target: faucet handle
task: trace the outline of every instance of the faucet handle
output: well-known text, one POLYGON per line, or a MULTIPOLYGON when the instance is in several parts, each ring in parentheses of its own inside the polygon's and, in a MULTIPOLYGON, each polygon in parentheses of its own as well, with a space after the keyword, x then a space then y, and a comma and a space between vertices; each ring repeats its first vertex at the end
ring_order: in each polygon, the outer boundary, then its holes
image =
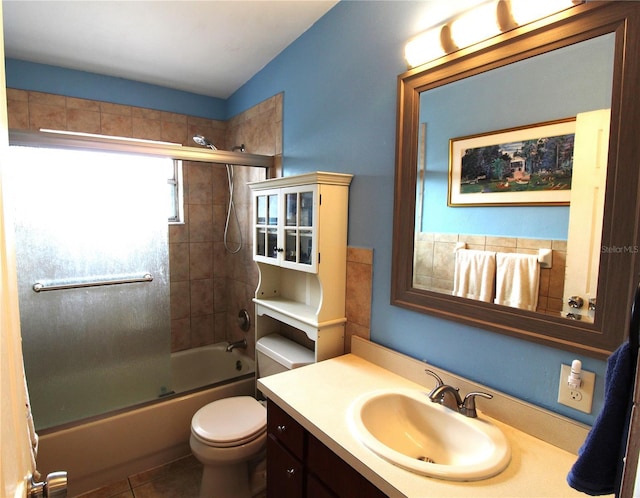
POLYGON ((426 373, 432 376, 436 379, 437 383, 436 387, 440 387, 440 386, 444 385, 444 383, 442 379, 434 372, 428 369, 425 369, 425 373, 426 373))
POLYGON ((475 400, 476 397, 480 397, 488 399, 492 399, 493 395, 487 393, 481 392, 471 392, 466 395, 462 404, 460 408, 460 413, 468 417, 475 418, 477 417, 477 413, 476 409, 475 400))

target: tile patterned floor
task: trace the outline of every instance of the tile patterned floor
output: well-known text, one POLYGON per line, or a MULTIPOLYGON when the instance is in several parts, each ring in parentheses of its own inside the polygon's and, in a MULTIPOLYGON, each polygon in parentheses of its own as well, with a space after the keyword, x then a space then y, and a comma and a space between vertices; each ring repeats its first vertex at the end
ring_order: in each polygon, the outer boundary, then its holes
MULTIPOLYGON (((202 473, 202 466, 192 455, 162 466, 154 468, 144 472, 130 476, 129 478, 75 497, 76 498, 199 498, 199 489, 202 473)), ((267 494, 263 491, 253 498, 265 498, 267 494)))
POLYGON ((202 466, 194 457, 190 456, 132 476, 126 479, 81 495, 76 498, 197 498, 202 472, 202 466))

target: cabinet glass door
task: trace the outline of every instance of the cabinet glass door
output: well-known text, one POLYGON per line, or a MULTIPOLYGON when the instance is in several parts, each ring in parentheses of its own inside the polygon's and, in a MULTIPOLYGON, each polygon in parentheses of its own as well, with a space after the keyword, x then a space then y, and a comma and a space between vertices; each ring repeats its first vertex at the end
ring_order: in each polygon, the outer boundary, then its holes
POLYGON ((257 195, 255 200, 256 204, 255 247, 255 255, 267 258, 277 259, 278 255, 277 227, 279 217, 278 194, 266 194, 262 195, 257 195))
POLYGON ((311 227, 313 224, 313 192, 302 192, 297 191, 285 193, 285 197, 286 221, 284 229, 284 261, 296 264, 305 265, 312 265, 312 260, 313 240, 311 227))
POLYGON ((300 217, 299 226, 310 227, 313 225, 313 192, 300 192, 300 217))

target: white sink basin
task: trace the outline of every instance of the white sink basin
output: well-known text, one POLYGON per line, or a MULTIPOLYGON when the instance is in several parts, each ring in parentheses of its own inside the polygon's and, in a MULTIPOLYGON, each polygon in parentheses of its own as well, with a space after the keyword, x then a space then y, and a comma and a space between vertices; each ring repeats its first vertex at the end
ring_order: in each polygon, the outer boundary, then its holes
POLYGON ((466 417, 429 400, 425 391, 408 390, 383 390, 371 392, 361 396, 352 403, 348 416, 352 432, 366 447, 387 461, 412 472, 432 477, 450 480, 469 481, 485 479, 496 475, 504 470, 510 462, 510 445, 501 430, 486 420, 466 417))

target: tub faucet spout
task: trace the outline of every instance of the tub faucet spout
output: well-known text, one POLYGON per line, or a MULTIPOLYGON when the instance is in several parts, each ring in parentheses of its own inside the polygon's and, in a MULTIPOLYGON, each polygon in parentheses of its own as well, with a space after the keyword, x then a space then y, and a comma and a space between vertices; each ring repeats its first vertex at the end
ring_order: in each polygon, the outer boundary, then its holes
POLYGON ((234 342, 230 342, 226 348, 226 352, 231 352, 235 349, 238 348, 245 349, 247 348, 247 344, 246 337, 245 339, 234 342))

